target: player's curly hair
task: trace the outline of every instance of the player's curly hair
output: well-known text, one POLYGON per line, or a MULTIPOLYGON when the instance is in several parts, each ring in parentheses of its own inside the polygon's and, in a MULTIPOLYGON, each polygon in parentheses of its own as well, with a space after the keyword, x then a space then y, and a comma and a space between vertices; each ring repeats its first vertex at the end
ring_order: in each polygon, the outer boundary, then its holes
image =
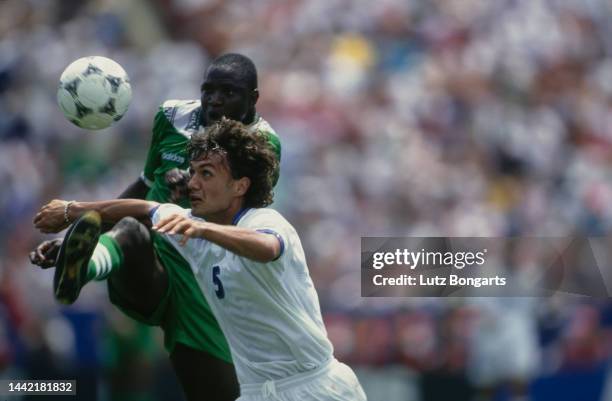
POLYGON ((191 136, 187 149, 192 161, 216 153, 226 155, 231 175, 235 180, 244 177, 249 177, 250 185, 245 195, 244 206, 260 208, 270 205, 273 201, 273 193, 274 179, 278 166, 278 161, 267 140, 265 134, 254 132, 249 132, 242 123, 223 117, 221 120, 191 136))

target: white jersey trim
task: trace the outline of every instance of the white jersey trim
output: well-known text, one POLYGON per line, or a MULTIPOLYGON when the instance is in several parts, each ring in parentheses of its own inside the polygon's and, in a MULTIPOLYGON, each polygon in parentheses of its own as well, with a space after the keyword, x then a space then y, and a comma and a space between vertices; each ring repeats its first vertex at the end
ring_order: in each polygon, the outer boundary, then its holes
POLYGON ((152 188, 154 184, 154 182, 148 179, 145 175, 144 170, 140 175, 140 179, 147 187, 152 188))
POLYGON ((283 238, 279 233, 274 230, 270 229, 256 229, 256 231, 262 233, 271 235, 275 236, 279 243, 280 247, 279 255, 271 261, 275 261, 277 260, 283 255, 285 248, 285 242, 283 238))

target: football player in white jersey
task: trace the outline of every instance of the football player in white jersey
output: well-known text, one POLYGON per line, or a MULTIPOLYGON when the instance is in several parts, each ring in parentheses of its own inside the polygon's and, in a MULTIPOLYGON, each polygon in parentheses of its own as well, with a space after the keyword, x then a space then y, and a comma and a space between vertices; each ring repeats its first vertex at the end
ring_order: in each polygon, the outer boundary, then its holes
MULTIPOLYGON (((71 280, 58 280, 71 275, 57 255, 67 253, 61 249, 62 239, 43 242, 31 255, 31 262, 45 268, 55 266, 54 295, 60 302, 69 304, 76 301, 83 286, 92 281, 106 282, 110 301, 126 315, 146 325, 161 327, 164 334, 164 344, 175 372, 188 401, 232 401, 239 395, 239 387, 228 344, 194 277, 189 265, 163 236, 154 233, 147 240, 141 235, 134 236, 135 229, 125 221, 97 239, 100 245, 96 248, 87 271, 71 280), (152 247, 157 258, 146 258, 142 255, 152 255, 152 247)), ((171 202, 189 208, 186 174, 189 164, 187 144, 191 135, 201 129, 205 129, 223 116, 244 123, 249 131, 266 135, 270 146, 280 160, 281 154, 280 139, 267 121, 258 114, 255 107, 259 96, 256 66, 247 56, 229 52, 215 59, 205 73, 199 100, 168 100, 162 104, 155 116, 150 146, 142 175, 119 197, 144 199, 161 203, 171 202)), ((56 217, 63 218, 67 203, 56 210, 56 217)))
MULTIPOLYGON (((184 209, 176 205, 139 200, 116 200, 96 202, 74 202, 67 210, 68 218, 77 219, 67 234, 72 242, 66 246, 76 251, 65 253, 73 258, 64 262, 78 272, 86 265, 96 246, 96 236, 102 220, 114 222, 127 218, 153 222, 153 230, 164 235, 190 264, 197 281, 229 343, 241 390, 240 401, 272 400, 291 401, 327 400, 360 401, 366 397, 353 371, 333 357, 333 348, 327 337, 316 292, 311 281, 299 237, 292 226, 275 210, 264 208, 272 202, 272 189, 278 161, 263 135, 251 135, 240 122, 223 119, 205 132, 192 135, 189 145, 191 179, 188 184, 192 209, 184 209)), ((52 222, 46 212, 65 201, 56 201, 43 207, 35 219, 35 226, 46 232, 61 228, 63 221, 52 222)))

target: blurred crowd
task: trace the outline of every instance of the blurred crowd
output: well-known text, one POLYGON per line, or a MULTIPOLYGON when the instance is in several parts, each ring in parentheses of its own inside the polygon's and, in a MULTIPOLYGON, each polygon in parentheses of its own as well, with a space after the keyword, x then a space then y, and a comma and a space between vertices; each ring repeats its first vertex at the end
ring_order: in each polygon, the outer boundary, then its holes
MULTIPOLYGON (((396 365, 416 374, 417 399, 446 400, 439 383, 456 390, 454 399, 526 399, 587 401, 612 398, 612 388, 605 394, 605 374, 612 347, 612 310, 610 301, 561 297, 530 299, 361 298, 360 293, 360 236, 602 236, 612 228, 612 6, 608 0, 226 0, 12 0, 0 2, 0 210, 0 373, 1 377, 48 376, 58 360, 95 384, 102 370, 109 385, 95 385, 97 394, 153 385, 155 375, 169 376, 158 334, 133 324, 109 305, 104 285, 87 286, 75 307, 60 309, 51 297, 52 271, 42 271, 28 264, 27 253, 45 237, 33 230, 31 220, 38 207, 53 198, 91 200, 115 197, 140 174, 149 142, 153 116, 163 100, 197 98, 206 63, 223 52, 240 52, 252 58, 259 69, 260 111, 280 135, 284 149, 275 205, 299 231, 337 355, 365 371, 396 365), (134 96, 129 111, 117 125, 102 132, 84 132, 63 119, 55 100, 58 78, 69 62, 87 55, 102 55, 117 60, 130 75, 134 96), (571 399, 571 388, 547 399, 546 378, 567 374, 583 392, 571 399), (126 384, 117 368, 151 372, 126 384)), ((369 395, 375 401, 395 397, 369 395)))

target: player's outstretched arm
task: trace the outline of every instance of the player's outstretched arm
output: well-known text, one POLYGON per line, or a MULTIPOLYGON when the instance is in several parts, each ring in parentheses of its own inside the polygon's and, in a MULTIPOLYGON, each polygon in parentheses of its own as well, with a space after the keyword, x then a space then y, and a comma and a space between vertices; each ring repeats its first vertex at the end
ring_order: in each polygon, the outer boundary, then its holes
MULTIPOLYGON (((45 269, 47 268, 54 267, 57 254, 62 243, 62 238, 56 238, 58 239, 44 241, 37 246, 29 255, 31 263, 39 266, 45 269)), ((126 188, 119 196, 120 199, 145 199, 147 193, 150 188, 139 178, 126 188)), ((103 231, 106 232, 112 228, 113 224, 108 223, 103 225, 103 231)))
POLYGON ((172 235, 179 234, 184 236, 179 242, 180 245, 185 245, 190 238, 202 238, 214 243, 234 253, 252 260, 263 263, 275 260, 281 253, 281 241, 274 235, 260 232, 256 230, 193 220, 186 216, 175 215, 164 218, 154 225, 153 229, 163 234, 168 234, 172 235))
POLYGON ((131 216, 141 220, 148 220, 150 211, 156 207, 159 203, 136 199, 119 199, 93 202, 82 202, 59 200, 53 200, 41 208, 34 218, 34 224, 37 229, 44 233, 55 233, 64 229, 84 213, 88 211, 96 211, 100 214, 103 221, 112 222, 116 222, 124 217, 131 216))

